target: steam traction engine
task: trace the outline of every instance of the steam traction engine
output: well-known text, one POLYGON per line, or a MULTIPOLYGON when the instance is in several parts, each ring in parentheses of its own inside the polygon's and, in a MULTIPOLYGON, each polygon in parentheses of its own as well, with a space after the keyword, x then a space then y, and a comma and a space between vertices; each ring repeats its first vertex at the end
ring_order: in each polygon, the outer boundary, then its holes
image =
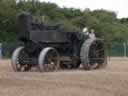
POLYGON ((87 38, 84 34, 84 33, 77 31, 66 30, 62 25, 51 25, 45 24, 33 19, 31 14, 26 12, 19 14, 17 19, 18 23, 18 29, 19 31, 17 32, 18 40, 24 43, 23 46, 16 48, 12 55, 12 58, 11 63, 14 71, 28 71, 33 67, 37 67, 40 72, 44 72, 55 71, 59 69, 60 68, 67 68, 69 69, 78 68, 81 64, 83 68, 84 69, 88 70, 93 69, 100 68, 104 66, 106 59, 104 43, 104 41, 100 39, 93 39, 87 38))

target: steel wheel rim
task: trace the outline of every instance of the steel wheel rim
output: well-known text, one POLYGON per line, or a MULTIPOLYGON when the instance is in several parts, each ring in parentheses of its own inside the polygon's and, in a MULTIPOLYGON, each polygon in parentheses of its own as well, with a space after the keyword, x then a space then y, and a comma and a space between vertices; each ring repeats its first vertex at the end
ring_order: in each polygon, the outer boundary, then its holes
POLYGON ((89 65, 90 69, 95 69, 100 65, 102 65, 98 62, 104 58, 105 57, 99 56, 104 53, 104 47, 100 48, 102 49, 98 48, 98 43, 96 42, 94 42, 90 48, 89 52, 89 62, 88 67, 89 65), (92 51, 93 55, 94 56, 90 56, 91 52, 90 51, 92 51), (102 52, 102 53, 101 54, 101 52, 102 52), (91 57, 91 58, 90 59, 90 57, 91 57))
POLYGON ((57 56, 56 52, 52 51, 49 51, 46 57, 47 61, 47 64, 43 64, 48 66, 45 67, 46 72, 47 71, 52 71, 56 70, 57 64, 57 56), (54 56, 50 56, 53 55, 54 54, 54 56))

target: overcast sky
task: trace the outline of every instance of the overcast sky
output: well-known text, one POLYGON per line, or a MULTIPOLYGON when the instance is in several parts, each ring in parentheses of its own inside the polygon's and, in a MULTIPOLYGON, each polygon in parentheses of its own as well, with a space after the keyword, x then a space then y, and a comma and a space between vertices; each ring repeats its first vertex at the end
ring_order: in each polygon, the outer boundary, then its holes
POLYGON ((109 10, 114 11, 118 14, 118 18, 127 17, 128 17, 128 0, 42 0, 40 1, 51 2, 55 3, 61 7, 65 7, 63 6, 68 7, 79 8, 83 10, 86 8, 90 8, 91 10, 100 9, 105 9, 109 10))

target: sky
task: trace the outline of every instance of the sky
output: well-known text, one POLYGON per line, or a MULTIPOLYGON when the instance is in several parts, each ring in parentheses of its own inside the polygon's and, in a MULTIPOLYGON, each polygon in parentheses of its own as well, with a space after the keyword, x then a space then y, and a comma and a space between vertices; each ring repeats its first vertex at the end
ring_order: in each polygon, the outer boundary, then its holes
POLYGON ((124 18, 128 17, 128 0, 41 0, 41 1, 56 3, 58 6, 63 7, 74 8, 78 8, 82 10, 85 10, 83 9, 88 8, 92 10, 99 9, 104 9, 112 11, 115 11, 117 14, 118 18, 123 18, 124 16, 124 18))

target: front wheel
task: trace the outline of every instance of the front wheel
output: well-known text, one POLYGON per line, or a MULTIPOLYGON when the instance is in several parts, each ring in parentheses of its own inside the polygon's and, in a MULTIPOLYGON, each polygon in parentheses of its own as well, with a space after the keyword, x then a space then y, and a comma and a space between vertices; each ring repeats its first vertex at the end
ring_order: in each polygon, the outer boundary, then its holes
POLYGON ((24 50, 24 47, 18 47, 13 53, 11 60, 12 67, 15 72, 25 71, 29 71, 30 70, 32 66, 28 64, 22 64, 24 65, 20 64, 20 61, 21 59, 26 57, 27 59, 28 56, 24 50))
POLYGON ((49 48, 45 48, 40 52, 38 60, 39 65, 38 63, 38 65, 39 71, 44 72, 49 72, 56 71, 59 67, 60 62, 59 58, 59 54, 58 54, 57 50, 51 47, 47 47, 49 48))

